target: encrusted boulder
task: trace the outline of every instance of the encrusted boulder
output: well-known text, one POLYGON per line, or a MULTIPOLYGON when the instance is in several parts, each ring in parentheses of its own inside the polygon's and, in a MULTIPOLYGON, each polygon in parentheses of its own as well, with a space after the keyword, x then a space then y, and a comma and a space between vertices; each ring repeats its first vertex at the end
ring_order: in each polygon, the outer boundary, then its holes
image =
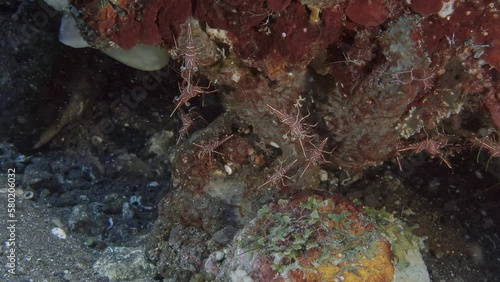
POLYGON ((205 271, 218 275, 216 281, 429 281, 428 273, 419 252, 419 238, 411 234, 411 229, 401 222, 385 212, 368 209, 364 210, 341 196, 324 196, 303 194, 288 200, 279 200, 260 209, 256 218, 244 227, 234 238, 232 247, 227 250, 227 258, 217 267, 215 262, 204 264, 211 267, 205 271))

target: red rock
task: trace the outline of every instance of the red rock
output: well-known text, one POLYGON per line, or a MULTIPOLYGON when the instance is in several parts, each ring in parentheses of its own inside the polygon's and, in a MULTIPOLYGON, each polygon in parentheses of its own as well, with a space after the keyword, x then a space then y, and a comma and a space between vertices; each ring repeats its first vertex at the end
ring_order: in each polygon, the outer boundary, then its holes
POLYGON ((289 4, 290 4, 291 0, 267 0, 267 5, 270 10, 274 12, 280 12, 284 11, 289 4))
POLYGON ((89 30, 93 31, 92 37, 85 38, 95 46, 107 45, 110 40, 117 44, 120 48, 130 49, 140 42, 146 45, 152 45, 163 43, 169 46, 173 46, 173 39, 180 31, 180 27, 192 13, 191 1, 177 0, 139 0, 135 1, 131 0, 118 0, 114 5, 120 7, 120 10, 110 4, 101 5, 99 1, 93 0, 87 0, 83 1, 73 0, 73 4, 82 14, 83 21, 89 30))
POLYGON ((276 18, 276 21, 272 28, 276 35, 277 39, 275 39, 280 54, 294 62, 299 62, 302 58, 310 53, 311 44, 318 40, 319 30, 310 23, 309 16, 305 7, 299 3, 292 3, 281 16, 276 18))
POLYGON ((412 0, 411 7, 413 11, 421 14, 426 16, 428 15, 437 14, 441 9, 443 5, 443 2, 439 0, 412 0))
POLYGON ((498 69, 496 70, 500 70, 500 39, 497 38, 492 41, 492 46, 488 49, 485 52, 485 59, 492 67, 498 69))
POLYGON ((490 112, 491 117, 494 125, 499 129, 500 129, 500 99, 497 98, 499 97, 495 95, 495 91, 491 90, 490 92, 483 101, 486 106, 490 112))
POLYGON ((354 22, 360 25, 367 26, 376 26, 386 21, 389 15, 386 5, 384 0, 355 0, 350 3, 345 12, 349 19, 354 22))

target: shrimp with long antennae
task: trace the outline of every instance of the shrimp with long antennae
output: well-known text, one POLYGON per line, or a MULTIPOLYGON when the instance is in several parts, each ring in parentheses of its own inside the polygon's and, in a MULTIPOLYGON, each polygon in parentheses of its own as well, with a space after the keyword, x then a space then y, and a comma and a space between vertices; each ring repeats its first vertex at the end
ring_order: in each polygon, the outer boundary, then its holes
POLYGON ((445 151, 441 150, 448 144, 448 138, 442 134, 437 135, 426 139, 419 142, 407 144, 399 143, 397 150, 397 155, 396 159, 397 159, 400 170, 403 170, 399 161, 399 153, 405 151, 414 151, 415 153, 419 153, 423 151, 427 152, 430 156, 438 156, 451 170, 452 168, 451 164, 446 156, 445 151))
POLYGON ((182 55, 184 60, 183 59, 183 64, 181 67, 181 76, 189 83, 191 80, 194 73, 198 71, 197 56, 201 54, 198 50, 205 46, 202 46, 197 48, 194 43, 192 30, 191 23, 187 22, 187 34, 186 45, 184 49, 177 48, 177 44, 174 37, 174 42, 177 50, 181 50, 183 51, 182 55))
POLYGON ((300 111, 297 105, 297 113, 296 117, 289 115, 283 113, 274 108, 267 104, 266 104, 272 111, 274 115, 278 117, 282 123, 289 127, 287 134, 289 134, 292 141, 298 140, 303 152, 305 159, 307 157, 304 146, 302 140, 310 141, 313 136, 309 134, 308 129, 311 127, 315 127, 302 122, 311 115, 309 113, 305 116, 300 119, 300 111))
MULTIPOLYGON (((469 139, 472 143, 474 147, 478 147, 481 149, 483 148, 487 150, 490 155, 490 157, 487 162, 486 165, 486 169, 488 168, 489 162, 490 164, 492 158, 500 157, 500 143, 496 142, 494 138, 482 137, 483 138, 481 138, 474 137, 469 139)), ((477 160, 479 160, 479 152, 478 155, 477 160)))
POLYGON ((327 154, 331 155, 335 149, 329 152, 323 150, 324 146, 325 146, 328 139, 328 137, 327 137, 317 146, 310 144, 314 146, 314 149, 309 150, 311 152, 309 157, 307 160, 307 164, 300 177, 301 178, 307 170, 311 164, 315 166, 316 166, 322 163, 327 163, 329 162, 325 159, 323 154, 327 154))
POLYGON ((274 185, 278 185, 281 181, 282 185, 285 186, 284 179, 290 179, 292 178, 286 175, 286 174, 293 166, 297 161, 297 159, 294 160, 284 167, 283 168, 283 164, 285 161, 281 162, 280 160, 280 167, 279 169, 275 169, 275 173, 269 176, 268 180, 260 186, 257 188, 259 189, 266 185, 270 183, 274 185))
POLYGON ((234 136, 232 135, 229 136, 224 138, 220 140, 210 141, 211 142, 206 142, 199 144, 194 143, 192 144, 198 147, 202 149, 201 150, 198 154, 198 159, 202 159, 206 156, 210 157, 209 158, 209 162, 211 163, 213 158, 213 154, 224 155, 219 152, 215 151, 215 150, 228 140, 234 136))
POLYGON ((205 91, 210 88, 211 84, 211 81, 208 86, 204 87, 202 87, 189 83, 184 87, 179 86, 179 90, 181 94, 181 95, 175 98, 176 104, 176 105, 173 111, 170 116, 171 117, 172 117, 176 110, 182 105, 189 105, 188 102, 193 98, 199 95, 217 92, 219 90, 205 91))

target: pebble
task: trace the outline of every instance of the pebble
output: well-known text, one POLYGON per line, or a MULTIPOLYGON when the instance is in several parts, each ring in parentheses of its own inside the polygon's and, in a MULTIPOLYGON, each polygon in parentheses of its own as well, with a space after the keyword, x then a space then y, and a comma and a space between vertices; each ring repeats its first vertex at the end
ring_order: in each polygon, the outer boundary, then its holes
POLYGON ((324 182, 328 180, 328 174, 325 170, 321 169, 319 172, 319 180, 322 182, 324 182))
POLYGON ((66 240, 67 236, 64 230, 58 227, 56 227, 51 229, 51 234, 59 238, 60 239, 66 240))

